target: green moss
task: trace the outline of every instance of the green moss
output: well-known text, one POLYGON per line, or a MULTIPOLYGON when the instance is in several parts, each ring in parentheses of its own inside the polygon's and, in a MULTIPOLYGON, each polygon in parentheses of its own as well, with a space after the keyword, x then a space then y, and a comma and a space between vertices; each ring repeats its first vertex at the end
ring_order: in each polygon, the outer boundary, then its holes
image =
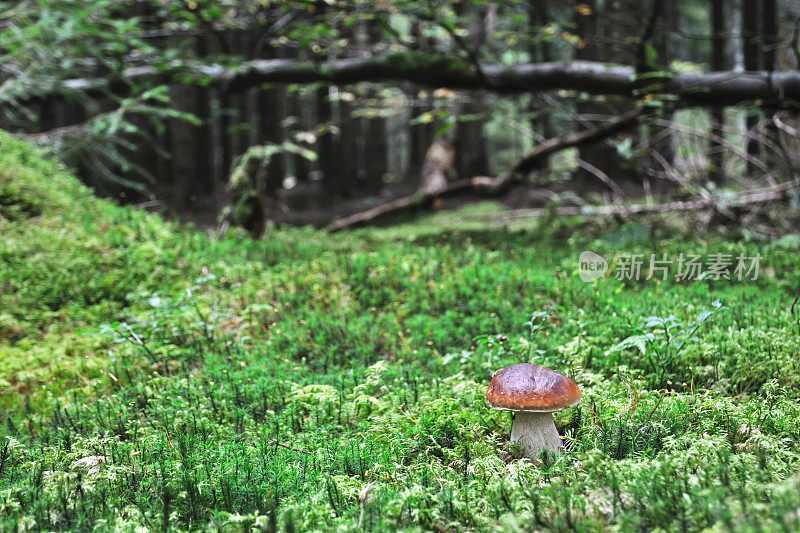
POLYGON ((0 216, 7 219, 14 220, 21 218, 28 218, 38 216, 41 212, 41 206, 37 199, 23 191, 13 190, 9 187, 3 187, 4 184, 0 183, 0 216))

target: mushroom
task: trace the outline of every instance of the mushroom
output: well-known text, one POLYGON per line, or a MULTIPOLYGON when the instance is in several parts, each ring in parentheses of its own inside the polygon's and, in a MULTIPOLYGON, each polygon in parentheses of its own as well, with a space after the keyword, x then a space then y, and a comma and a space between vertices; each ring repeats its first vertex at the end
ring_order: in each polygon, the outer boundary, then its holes
POLYGON ((541 448, 557 453, 563 445, 555 425, 552 413, 575 405, 581 400, 581 393, 574 381, 562 374, 544 367, 528 363, 519 363, 497 371, 493 376, 486 393, 487 400, 492 408, 514 412, 511 436, 511 441, 519 444, 525 449, 526 457, 533 459, 537 458, 541 448))

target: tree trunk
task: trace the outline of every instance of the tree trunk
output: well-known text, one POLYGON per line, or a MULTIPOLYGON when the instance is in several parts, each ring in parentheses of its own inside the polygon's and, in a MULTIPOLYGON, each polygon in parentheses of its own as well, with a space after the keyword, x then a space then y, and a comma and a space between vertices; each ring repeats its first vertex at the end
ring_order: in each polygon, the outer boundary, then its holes
MULTIPOLYGON (((743 0, 742 9, 742 30, 744 65, 746 70, 760 70, 759 37, 759 0, 743 0)), ((760 155, 760 146, 757 140, 753 136, 757 134, 756 127, 761 114, 755 109, 748 110, 746 122, 747 133, 746 144, 746 150, 749 156, 757 159, 760 155)), ((748 161, 747 166, 747 173, 750 177, 755 174, 756 168, 754 164, 748 161)))
MULTIPOLYGON (((500 94, 521 94, 557 90, 575 90, 599 95, 631 97, 641 86, 641 82, 636 80, 634 67, 606 61, 584 61, 558 62, 504 66, 488 64, 482 66, 484 76, 478 75, 473 69, 454 64, 452 57, 434 53, 421 57, 399 53, 376 57, 337 60, 323 66, 302 60, 283 59, 242 62, 236 69, 193 62, 176 64, 162 70, 147 66, 131 68, 124 73, 128 83, 166 79, 179 72, 186 77, 220 86, 227 93, 267 83, 289 83, 306 84, 321 82, 342 86, 361 82, 386 82, 402 80, 429 87, 476 90, 483 89, 500 94)), ((758 99, 769 100, 797 108, 794 101, 800 99, 800 71, 773 72, 728 72, 677 73, 664 80, 659 90, 660 94, 677 96, 682 107, 715 107, 738 104, 758 99)), ((79 91, 88 96, 106 93, 126 94, 127 84, 119 85, 100 78, 76 78, 37 88, 37 99, 66 90, 79 91)))
MULTIPOLYGON (((458 123, 455 133, 454 148, 457 155, 455 163, 455 171, 459 178, 463 178, 486 174, 488 170, 488 161, 487 144, 484 132, 485 121, 483 99, 481 93, 475 92, 468 95, 459 95, 459 103, 450 110, 458 115, 458 123)), ((469 34, 465 42, 469 49, 468 53, 480 58, 480 49, 490 37, 493 31, 496 14, 496 8, 492 3, 482 6, 474 5, 471 12, 463 13, 470 17, 469 34)))
POLYGON ((456 159, 455 170, 458 177, 463 178, 478 175, 488 174, 488 164, 487 141, 484 133, 485 119, 481 96, 477 93, 467 97, 461 106, 460 113, 466 120, 460 120, 456 131, 455 146, 456 159))
POLYGON ((769 71, 774 71, 777 66, 777 55, 779 39, 778 35, 777 4, 777 0, 762 0, 762 37, 761 41, 762 51, 762 69, 769 71))
MULTIPOLYGON (((285 115, 286 96, 284 87, 267 88, 261 92, 259 100, 260 125, 259 132, 259 144, 270 143, 279 144, 283 142, 284 136, 282 122, 285 115)), ((281 186, 286 174, 285 154, 276 154, 270 161, 265 182, 266 196, 274 198, 281 186)))
MULTIPOLYGON (((726 23, 726 17, 725 0, 711 0, 712 45, 711 71, 723 71, 726 67, 726 48, 727 40, 724 34, 727 30, 726 23)), ((712 139, 709 151, 709 179, 718 185, 724 183, 724 173, 723 169, 724 157, 724 150, 721 144, 713 139, 714 138, 723 138, 725 134, 724 127, 724 108, 716 108, 711 111, 712 128, 712 139)))
MULTIPOLYGON (((205 132, 203 126, 196 126, 180 119, 171 119, 169 126, 171 148, 171 171, 175 194, 174 204, 180 212, 190 212, 202 188, 208 169, 208 165, 204 163, 206 152, 198 140, 203 138, 205 132)), ((200 87, 183 84, 175 84, 170 87, 170 100, 173 107, 178 110, 202 117, 207 115, 204 104, 205 100, 200 87)))
POLYGON ((359 145, 360 119, 352 117, 353 103, 341 101, 339 103, 341 132, 339 140, 338 155, 338 166, 340 174, 338 178, 342 195, 346 197, 360 194, 356 184, 357 170, 357 156, 359 145))
MULTIPOLYGON (((418 181, 424 163, 426 152, 433 142, 435 135, 435 130, 433 122, 417 122, 410 127, 410 160, 409 173, 413 180, 418 181)), ((408 91, 408 98, 415 102, 413 114, 413 118, 418 118, 425 113, 430 113, 433 108, 430 96, 426 94, 423 98, 419 94, 423 92, 408 91)))
MULTIPOLYGON (((297 121, 294 129, 305 131, 312 129, 315 123, 315 119, 312 115, 315 102, 301 89, 297 89, 290 95, 291 105, 291 114, 297 121)), ((299 155, 290 156, 293 164, 294 176, 298 182, 308 181, 312 168, 311 162, 299 155)), ((314 149, 316 148, 313 144, 310 148, 314 149)))
POLYGON ((317 112, 317 119, 319 136, 317 142, 318 167, 321 174, 323 188, 329 194, 335 196, 341 196, 341 178, 337 163, 340 156, 337 149, 339 142, 339 134, 333 133, 334 119, 334 110, 331 98, 331 87, 325 86, 317 89, 315 93, 317 112))
MULTIPOLYGON (((388 173, 387 122, 386 118, 379 115, 365 118, 362 123, 363 131, 363 158, 364 164, 360 166, 359 178, 362 183, 363 190, 369 194, 376 194, 382 191, 384 186, 384 176, 388 173)), ((371 21, 366 27, 366 42, 367 46, 378 44, 383 40, 383 29, 377 22, 371 21)), ((379 90, 372 89, 370 97, 380 102, 382 97, 379 90)))
POLYGON ((383 184, 383 177, 387 170, 388 166, 386 144, 386 136, 385 119, 381 117, 371 117, 362 119, 362 140, 361 161, 359 165, 357 177, 359 182, 358 188, 368 194, 375 194, 381 191, 383 184))
MULTIPOLYGON (((672 18, 675 11, 672 7, 678 0, 658 0, 660 4, 653 3, 650 7, 651 11, 647 12, 648 18, 645 22, 646 26, 641 35, 637 44, 639 48, 637 62, 641 63, 638 67, 644 71, 654 70, 669 71, 668 41, 665 37, 670 33, 665 28, 677 25, 680 21, 676 18, 672 18), (646 46, 652 46, 657 55, 655 59, 647 59, 646 46)), ((650 149, 648 156, 645 160, 647 167, 658 172, 667 172, 663 167, 665 162, 672 167, 675 163, 675 147, 673 142, 674 138, 668 128, 656 125, 651 125, 642 131, 648 138, 650 149)), ((669 106, 655 110, 655 114, 671 121, 673 113, 669 106)), ((663 181, 658 181, 656 189, 662 189, 668 184, 663 181)))
MULTIPOLYGON (((777 9, 777 0, 763 0, 762 4, 761 53, 762 69, 771 73, 777 69, 778 48, 779 44, 777 9)), ((778 163, 780 156, 777 152, 764 146, 762 150, 767 164, 769 168, 774 168, 778 163)), ((779 143, 779 131, 772 121, 768 121, 764 133, 773 144, 779 143)), ((767 114, 773 114, 775 110, 771 105, 767 105, 767 114)))
MULTIPOLYGON (((576 59, 609 61, 626 52, 606 46, 600 46, 600 20, 597 0, 576 0, 580 8, 575 10, 575 18, 578 34, 581 38, 583 45, 576 50, 576 59), (585 11, 583 5, 589 8, 590 12, 585 11)), ((638 177, 636 170, 629 161, 625 161, 613 146, 603 140, 594 144, 581 146, 579 150, 579 158, 615 181, 636 181, 638 177)), ((593 116, 610 114, 617 115, 632 107, 631 101, 626 99, 620 102, 601 103, 593 101, 580 102, 575 106, 579 119, 578 128, 585 127, 580 124, 588 124, 593 116)), ((609 11, 602 14, 607 17, 614 17, 609 22, 612 26, 604 37, 620 43, 629 36, 618 29, 624 26, 618 18, 628 16, 631 8, 630 0, 624 2, 616 2, 617 10, 609 6, 609 11), (616 19, 617 25, 613 24, 616 19)), ((576 186, 580 189, 590 189, 605 188, 598 180, 595 174, 581 167, 576 172, 576 186)))
MULTIPOLYGON (((536 132, 544 139, 552 138, 556 134, 553 126, 551 114, 548 105, 542 105, 538 95, 531 95, 529 110, 534 114, 531 120, 532 131, 536 132)), ((535 34, 537 29, 547 24, 550 19, 548 15, 548 5, 547 0, 529 0, 528 11, 531 34, 535 34)), ((529 62, 549 62, 553 60, 551 46, 549 42, 543 40, 537 43, 532 42, 529 47, 529 62)), ((548 168, 550 164, 549 157, 542 160, 542 168, 548 168)))

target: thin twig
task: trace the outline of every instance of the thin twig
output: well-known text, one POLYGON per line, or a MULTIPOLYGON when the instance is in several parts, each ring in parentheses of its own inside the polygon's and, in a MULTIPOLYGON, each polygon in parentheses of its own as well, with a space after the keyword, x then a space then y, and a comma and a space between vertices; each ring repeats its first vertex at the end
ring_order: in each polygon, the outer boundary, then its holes
POLYGON ((306 454, 310 454, 311 452, 290 446, 279 442, 275 439, 273 439, 267 444, 270 446, 279 446, 286 449, 300 453, 306 454))
POLYGON ((754 165, 765 173, 769 173, 768 168, 759 159, 752 156, 732 144, 722 137, 707 132, 699 129, 688 126, 677 124, 671 121, 662 119, 654 118, 651 122, 655 124, 674 131, 707 139, 716 143, 730 151, 743 160, 754 165))
POLYGON ((620 201, 624 195, 622 190, 617 183, 612 180, 605 172, 588 162, 579 158, 578 163, 579 166, 593 175, 610 188, 613 192, 615 196, 615 202, 620 201))
POLYGON ((366 509, 366 505, 369 495, 369 494, 374 486, 374 481, 370 481, 359 493, 358 497, 360 510, 358 524, 359 527, 362 527, 365 513, 366 509))
POLYGON ((554 210, 543 208, 510 210, 498 215, 490 215, 483 217, 476 217, 477 220, 485 220, 502 221, 522 219, 540 218, 554 212, 555 216, 575 216, 606 217, 624 213, 628 215, 671 212, 700 211, 713 207, 718 203, 723 203, 727 205, 749 205, 781 200, 786 196, 787 192, 800 187, 800 179, 782 183, 775 187, 769 187, 744 191, 729 198, 695 198, 690 200, 669 202, 660 204, 636 204, 625 206, 624 212, 620 206, 564 206, 558 207, 554 210))

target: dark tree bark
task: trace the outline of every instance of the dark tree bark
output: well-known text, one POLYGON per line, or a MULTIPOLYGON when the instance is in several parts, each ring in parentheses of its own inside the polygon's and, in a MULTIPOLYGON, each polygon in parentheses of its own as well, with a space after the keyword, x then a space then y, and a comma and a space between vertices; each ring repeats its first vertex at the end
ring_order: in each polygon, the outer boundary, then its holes
MULTIPOLYGON (((362 119, 362 130, 361 159, 363 163, 359 164, 357 177, 360 182, 359 186, 363 191, 373 194, 380 192, 384 184, 383 177, 388 172, 387 127, 387 119, 382 116, 373 116, 362 119)), ((375 20, 366 26, 366 45, 370 47, 381 42, 383 38, 383 31, 381 27, 375 20)), ((380 93, 377 89, 373 89, 368 92, 370 97, 376 100, 382 99, 380 93)))
POLYGON ((455 153, 459 155, 456 160, 456 173, 460 178, 488 173, 488 161, 487 144, 484 129, 486 121, 484 114, 485 111, 480 93, 471 96, 467 96, 461 106, 460 112, 462 119, 458 124, 455 142, 455 153))
MULTIPOLYGON (((435 134, 434 124, 430 122, 418 122, 410 126, 409 137, 409 160, 408 177, 414 185, 418 185, 418 181, 424 163, 426 152, 433 142, 435 134)), ((427 91, 420 91, 414 86, 405 89, 407 98, 412 102, 412 118, 417 118, 433 110, 432 98, 427 91)), ((410 34, 414 36, 414 51, 418 52, 421 47, 433 48, 433 44, 422 32, 420 21, 415 19, 412 23, 410 34)))
MULTIPOLYGON (((295 125, 289 129, 306 132, 313 129, 316 123, 316 100, 313 94, 307 94, 303 89, 297 89, 289 95, 290 107, 289 115, 296 120, 295 125)), ((298 183, 309 181, 312 172, 314 168, 314 163, 299 155, 288 155, 292 162, 293 174, 298 183)), ((312 150, 316 149, 316 145, 307 146, 312 150)))
MULTIPOLYGON (((761 68, 769 72, 774 72, 777 68, 778 48, 780 39, 778 33, 778 9, 777 0, 763 0, 762 6, 761 50, 761 68)), ((780 144, 779 137, 780 133, 772 121, 768 121, 764 133, 773 144, 780 144)), ((775 150, 771 150, 762 145, 762 149, 767 165, 771 168, 778 164, 780 156, 775 150)), ((765 108, 767 116, 774 114, 775 108, 770 105, 765 108)))
MULTIPOLYGON (((632 1, 616 2, 610 6, 605 6, 601 21, 600 6, 596 0, 588 1, 576 0, 575 21, 582 45, 576 49, 576 59, 609 61, 631 55, 622 45, 633 36, 627 21, 635 8, 632 1), (616 46, 601 46, 601 30, 604 37, 612 41, 616 46), (590 12, 585 11, 584 4, 590 12)), ((582 145, 579 150, 579 158, 601 173, 616 181, 637 181, 639 177, 631 162, 623 159, 617 152, 616 148, 603 140, 596 143, 582 145)), ((632 103, 629 99, 601 102, 589 101, 579 102, 576 106, 578 117, 578 129, 590 122, 592 116, 617 115, 632 107, 632 103)), ((600 183, 595 174, 586 170, 582 165, 576 172, 575 178, 578 189, 594 188, 600 183)), ((636 132, 623 132, 632 135, 636 132)))
MULTIPOLYGON (((552 122, 552 118, 547 105, 541 106, 539 97, 532 96, 529 109, 534 115, 531 121, 531 127, 534 132, 538 132, 545 139, 552 138, 556 134, 552 122)), ((548 12, 548 0, 529 0, 528 11, 528 21, 532 33, 537 32, 539 27, 543 27, 550 19, 548 12)), ((531 43, 529 50, 530 62, 549 62, 553 60, 551 44, 544 40, 538 43, 531 43)), ((542 160, 542 168, 549 168, 549 156, 542 160)))
MULTIPOLYGON (((340 139, 339 133, 334 133, 335 111, 335 106, 331 98, 331 88, 327 86, 321 86, 315 90, 315 103, 317 111, 317 124, 319 135, 316 147, 318 169, 321 174, 322 186, 327 194, 340 197, 342 193, 341 180, 341 171, 337 164, 339 158, 338 147, 340 139)), ((316 18, 321 19, 329 9, 325 1, 315 1, 314 6, 314 14, 316 18)), ((316 59, 321 62, 329 61, 330 57, 327 53, 320 53, 316 59)))
POLYGON ((386 143, 386 120, 380 117, 362 119, 362 133, 361 137, 363 141, 361 153, 362 162, 359 166, 357 175, 359 188, 366 193, 373 194, 379 192, 383 185, 383 176, 387 173, 388 165, 386 143))
MULTIPOLYGON (((189 209, 192 204, 192 200, 196 193, 196 175, 198 168, 194 142, 198 135, 195 127, 182 121, 176 119, 171 121, 170 128, 173 164, 171 169, 174 182, 175 202, 179 209, 189 209)), ((193 113, 197 111, 198 88, 182 85, 171 87, 171 101, 177 110, 193 113)))
POLYGON ((318 168, 321 173, 322 184, 327 193, 339 195, 341 191, 339 182, 340 178, 336 163, 338 156, 337 150, 338 136, 333 133, 334 117, 334 111, 330 96, 330 88, 326 86, 318 88, 315 92, 318 128, 320 132, 317 144, 318 168))
POLYGON ((762 63, 761 68, 768 71, 774 71, 777 66, 777 54, 779 39, 778 33, 777 0, 762 0, 762 37, 761 41, 762 51, 762 63))
MULTIPOLYGON (((200 193, 205 192, 204 187, 209 181, 208 152, 202 142, 196 141, 207 137, 204 126, 197 126, 182 120, 172 119, 169 125, 171 152, 171 171, 175 197, 175 204, 180 211, 190 211, 200 193)), ((201 117, 207 117, 208 102, 204 92, 198 87, 179 83, 170 86, 171 103, 176 109, 201 117)))
MULTIPOLYGON (((759 0, 743 0, 742 7, 742 32, 745 69, 749 71, 755 71, 761 68, 760 62, 759 43, 760 32, 759 23, 759 0)), ((746 142, 746 150, 749 156, 757 159, 760 154, 760 145, 756 138, 752 138, 756 133, 755 129, 761 116, 754 108, 748 114, 746 122, 748 134, 746 142)), ((756 169, 752 162, 747 162, 747 175, 753 175, 756 169)))
MULTIPOLYGON (((646 18, 637 43, 637 67, 641 74, 655 70, 665 72, 669 70, 670 56, 668 52, 668 36, 670 32, 665 29, 677 25, 678 21, 674 16, 675 11, 672 7, 678 0, 659 0, 648 5, 649 11, 643 11, 646 18), (652 58, 648 56, 648 46, 656 51, 656 57, 652 58)), ((646 136, 649 146, 644 162, 646 166, 645 175, 665 172, 664 162, 674 167, 675 153, 674 137, 666 127, 652 124, 642 128, 642 134, 646 136)), ((665 106, 654 111, 655 114, 671 121, 673 112, 670 106, 665 106)), ((654 184, 649 183, 649 178, 644 177, 651 189, 659 190, 671 186, 661 179, 654 184)))
MULTIPOLYGON (((413 180, 417 180, 420 175, 424 161, 426 152, 433 142, 435 135, 435 131, 433 123, 419 122, 410 126, 410 160, 409 175, 413 176, 413 180)), ((414 119, 433 109, 430 96, 420 97, 416 91, 408 91, 408 97, 417 103, 413 106, 414 119)))
POLYGON ((356 186, 357 164, 357 154, 359 146, 360 120, 352 116, 353 106, 350 102, 339 101, 340 123, 340 127, 341 131, 339 139, 338 152, 338 166, 340 174, 338 180, 343 195, 348 196, 357 192, 356 186))
MULTIPOLYGON (((727 30, 726 23, 726 17, 725 0, 711 0, 712 45, 711 70, 716 71, 726 70, 726 51, 727 39, 725 35, 727 30)), ((724 160, 724 149, 720 143, 712 139, 709 151, 709 179, 720 185, 724 180, 723 166, 724 160)), ((724 125, 724 108, 716 108, 711 111, 712 129, 712 137, 721 138, 725 136, 724 125)))
POLYGON ((235 149, 232 139, 231 131, 235 126, 235 119, 233 109, 233 104, 234 100, 231 93, 227 91, 221 91, 219 97, 219 114, 218 125, 221 135, 221 155, 222 167, 226 175, 230 173, 235 158, 238 154, 235 149))
MULTIPOLYGON (((284 139, 284 132, 281 124, 285 116, 286 98, 285 89, 281 87, 271 87, 261 91, 259 99, 259 106, 260 120, 259 131, 260 135, 259 142, 281 144, 284 139)), ((266 194, 273 198, 281 186, 286 174, 285 155, 279 154, 272 158, 265 182, 266 194)))
MULTIPOLYGON (((488 173, 488 161, 487 144, 484 131, 485 121, 483 99, 481 94, 477 92, 470 95, 460 93, 458 105, 453 107, 450 111, 458 116, 458 124, 455 132, 454 147, 457 156, 455 160, 455 174, 461 178, 488 173)), ((492 35, 496 16, 495 6, 490 3, 483 6, 472 6, 471 12, 464 13, 470 20, 468 37, 464 42, 469 49, 468 53, 476 58, 480 57, 481 48, 492 35)))

